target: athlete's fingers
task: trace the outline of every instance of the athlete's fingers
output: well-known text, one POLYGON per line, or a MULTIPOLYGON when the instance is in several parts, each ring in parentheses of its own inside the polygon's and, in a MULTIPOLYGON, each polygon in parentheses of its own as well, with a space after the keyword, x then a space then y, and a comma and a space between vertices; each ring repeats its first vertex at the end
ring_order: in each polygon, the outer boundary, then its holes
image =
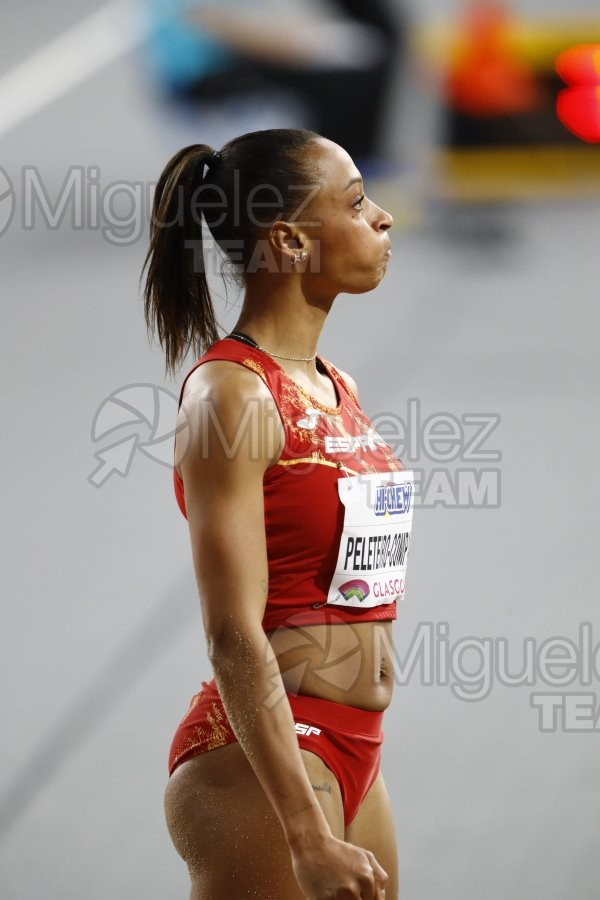
POLYGON ((386 872, 377 860, 372 851, 366 850, 367 855, 373 871, 375 886, 375 900, 384 900, 385 896, 385 888, 388 880, 388 876, 386 872))
POLYGON ((360 874, 357 871, 357 877, 360 900, 379 900, 378 887, 373 866, 375 861, 373 855, 368 851, 360 848, 363 855, 363 863, 360 874))

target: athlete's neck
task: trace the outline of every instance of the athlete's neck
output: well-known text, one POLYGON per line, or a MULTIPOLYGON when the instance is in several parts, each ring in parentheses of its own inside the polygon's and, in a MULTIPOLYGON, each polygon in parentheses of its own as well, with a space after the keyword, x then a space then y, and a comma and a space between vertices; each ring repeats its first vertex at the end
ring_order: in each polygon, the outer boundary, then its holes
POLYGON ((318 342, 329 310, 317 305, 310 305, 304 297, 288 293, 277 296, 267 295, 257 296, 253 291, 247 291, 240 316, 235 325, 235 330, 240 331, 252 338, 261 348, 284 357, 298 357, 305 358, 310 361, 289 360, 275 357, 276 361, 288 371, 300 371, 317 378, 316 360, 312 358, 318 353, 318 342))

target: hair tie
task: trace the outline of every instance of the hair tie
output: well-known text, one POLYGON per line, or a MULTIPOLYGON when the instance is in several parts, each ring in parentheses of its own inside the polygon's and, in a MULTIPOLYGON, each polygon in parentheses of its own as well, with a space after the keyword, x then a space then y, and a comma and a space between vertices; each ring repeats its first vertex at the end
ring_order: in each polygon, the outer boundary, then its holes
POLYGON ((216 163, 221 160, 221 151, 215 149, 208 158, 202 165, 203 171, 205 165, 206 168, 202 177, 204 179, 216 163))
POLYGON ((202 179, 204 179, 212 168, 221 158, 221 151, 215 149, 208 158, 204 160, 201 164, 202 175, 202 179))

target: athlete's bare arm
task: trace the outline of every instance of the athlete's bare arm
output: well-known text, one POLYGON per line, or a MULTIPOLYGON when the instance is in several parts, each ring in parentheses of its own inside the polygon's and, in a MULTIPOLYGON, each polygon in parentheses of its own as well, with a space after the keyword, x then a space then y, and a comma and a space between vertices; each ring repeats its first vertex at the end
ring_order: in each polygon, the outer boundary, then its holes
POLYGON ((188 378, 182 402, 192 430, 181 464, 193 557, 207 642, 207 650, 222 700, 233 729, 283 827, 290 848, 295 875, 309 900, 343 897, 376 899, 382 897, 387 877, 371 853, 335 838, 312 788, 299 749, 292 716, 276 658, 262 628, 268 575, 262 479, 266 468, 277 460, 283 448, 283 429, 270 393, 255 373, 228 361, 206 362, 188 378))

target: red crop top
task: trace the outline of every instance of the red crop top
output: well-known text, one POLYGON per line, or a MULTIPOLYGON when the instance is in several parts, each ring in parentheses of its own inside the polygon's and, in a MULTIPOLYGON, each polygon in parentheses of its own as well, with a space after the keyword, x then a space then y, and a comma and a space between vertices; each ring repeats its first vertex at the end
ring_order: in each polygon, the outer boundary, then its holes
MULTIPOLYGON (((342 579, 334 593, 340 602, 332 606, 332 579, 342 560, 341 539, 349 513, 338 493, 338 478, 356 480, 351 476, 372 475, 379 506, 374 515, 391 520, 391 513, 405 513, 410 504, 412 488, 395 484, 394 473, 407 473, 383 439, 375 431, 351 389, 334 366, 319 356, 316 361, 332 380, 340 403, 335 409, 319 403, 293 381, 286 371, 265 353, 230 337, 217 341, 188 372, 180 389, 179 406, 187 378, 199 365, 212 360, 231 360, 252 369, 266 384, 276 403, 285 432, 285 447, 279 460, 265 471, 263 485, 269 581, 267 602, 262 624, 265 632, 281 626, 293 627, 328 622, 332 623, 396 619, 396 599, 404 593, 404 572, 411 527, 399 534, 388 527, 388 535, 349 538, 345 560, 358 578, 342 579), (387 473, 387 479, 372 474, 387 473)), ((183 482, 174 466, 173 471, 175 493, 181 512, 186 516, 183 482)), ((358 535, 374 532, 369 526, 358 526, 358 535)))

